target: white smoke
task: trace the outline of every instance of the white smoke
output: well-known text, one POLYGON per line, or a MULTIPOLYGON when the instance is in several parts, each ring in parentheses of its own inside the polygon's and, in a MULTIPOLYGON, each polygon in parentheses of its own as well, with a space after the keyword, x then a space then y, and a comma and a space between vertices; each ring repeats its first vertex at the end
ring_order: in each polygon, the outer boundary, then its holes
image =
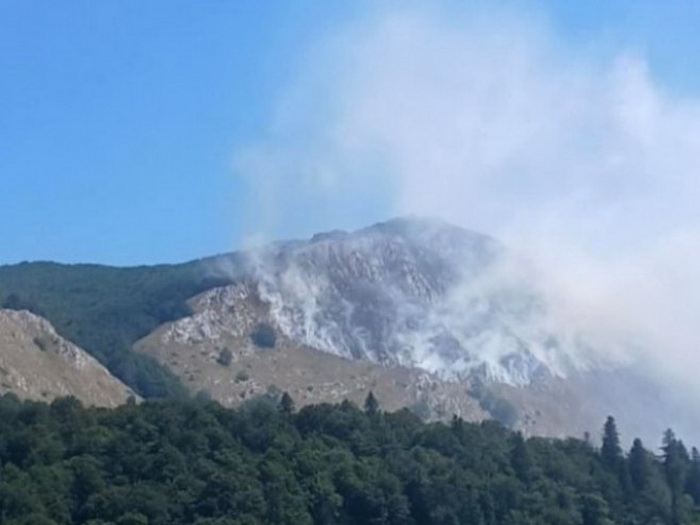
POLYGON ((287 96, 280 101, 268 139, 237 153, 238 167, 259 197, 254 201, 272 231, 286 216, 305 214, 312 206, 319 220, 317 231, 335 227, 326 221, 365 223, 383 203, 386 216, 410 213, 434 216, 495 236, 533 262, 556 315, 555 321, 573 333, 584 332, 602 347, 618 353, 616 360, 636 360, 700 393, 694 376, 700 362, 696 333, 700 311, 700 100, 672 95, 655 77, 644 58, 624 49, 605 57, 591 57, 586 48, 573 48, 541 22, 514 13, 486 11, 452 19, 443 12, 406 10, 383 12, 321 43, 287 96))

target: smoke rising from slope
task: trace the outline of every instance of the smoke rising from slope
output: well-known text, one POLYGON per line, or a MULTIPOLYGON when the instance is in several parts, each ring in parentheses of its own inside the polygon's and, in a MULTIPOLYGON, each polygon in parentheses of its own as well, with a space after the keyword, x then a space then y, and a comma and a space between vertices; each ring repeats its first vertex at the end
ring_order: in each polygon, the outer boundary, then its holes
POLYGON ((374 220, 377 213, 388 215, 417 214, 434 216, 495 236, 537 265, 558 322, 584 332, 607 348, 630 347, 628 356, 697 390, 693 375, 700 362, 695 333, 700 307, 700 142, 700 99, 683 99, 664 90, 643 58, 623 50, 614 56, 591 58, 587 50, 571 48, 543 23, 509 12, 471 13, 469 17, 450 18, 443 13, 411 10, 383 13, 325 41, 278 107, 267 139, 237 154, 237 169, 249 179, 263 229, 274 231, 282 219, 316 209, 316 230, 332 229, 332 222, 361 224, 374 220))

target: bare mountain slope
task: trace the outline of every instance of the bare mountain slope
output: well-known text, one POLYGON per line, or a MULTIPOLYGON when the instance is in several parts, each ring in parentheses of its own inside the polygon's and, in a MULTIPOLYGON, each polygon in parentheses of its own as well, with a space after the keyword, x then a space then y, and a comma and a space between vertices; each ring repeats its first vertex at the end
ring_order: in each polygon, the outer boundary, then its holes
POLYGON ((12 392, 22 398, 38 400, 50 400, 62 396, 74 396, 85 404, 112 407, 125 402, 129 396, 133 395, 132 391, 108 372, 105 368, 83 350, 59 336, 49 322, 27 311, 0 310, 0 393, 12 392))
POLYGON ((369 391, 373 391, 386 409, 410 408, 422 416, 431 419, 446 419, 456 415, 473 422, 491 416, 529 435, 582 436, 587 432, 595 435, 607 414, 616 414, 622 426, 632 435, 643 435, 648 427, 656 430, 655 419, 661 407, 668 407, 668 399, 661 399, 657 390, 621 370, 605 372, 587 372, 566 377, 543 376, 525 386, 467 377, 446 380, 438 375, 414 367, 384 366, 370 361, 345 358, 301 344, 287 337, 276 324, 269 304, 260 299, 256 283, 242 282, 237 285, 219 288, 201 294, 191 300, 192 316, 164 325, 136 344, 136 349, 153 356, 179 376, 192 392, 204 391, 225 405, 234 406, 254 396, 288 391, 299 405, 322 402, 340 402, 346 398, 360 404, 369 391), (250 340, 260 324, 274 326, 278 334, 273 348, 261 348, 250 340))
POLYGON ((228 260, 224 257, 212 261, 211 273, 224 273, 234 284, 206 291, 190 301, 194 315, 164 325, 136 345, 176 373, 193 391, 205 390, 228 405, 269 390, 288 390, 299 403, 361 399, 371 388, 389 409, 409 405, 427 417, 451 417, 453 413, 468 419, 479 419, 487 413, 527 433, 560 436, 596 433, 607 415, 617 415, 625 427, 641 435, 643 429, 680 425, 681 418, 663 413, 668 404, 656 385, 630 364, 614 361, 619 352, 589 343, 584 335, 560 323, 526 267, 493 239, 434 220, 400 218, 351 233, 338 232, 316 235, 311 240, 279 243, 228 260), (250 339, 262 323, 278 336, 273 349, 259 348, 250 339))
POLYGON ((233 286, 214 289, 197 296, 190 303, 195 315, 163 326, 136 344, 136 350, 150 354, 174 371, 192 391, 205 391, 223 404, 231 406, 257 395, 270 394, 286 391, 301 405, 322 402, 338 402, 348 399, 360 404, 371 390, 381 399, 384 407, 388 409, 411 407, 427 416, 433 414, 446 415, 457 414, 472 420, 488 416, 466 392, 468 383, 448 383, 425 371, 403 367, 383 367, 368 361, 354 360, 320 351, 291 339, 278 330, 274 347, 261 347, 251 342, 251 335, 261 326, 275 326, 269 304, 261 300, 255 283, 244 282, 233 286))

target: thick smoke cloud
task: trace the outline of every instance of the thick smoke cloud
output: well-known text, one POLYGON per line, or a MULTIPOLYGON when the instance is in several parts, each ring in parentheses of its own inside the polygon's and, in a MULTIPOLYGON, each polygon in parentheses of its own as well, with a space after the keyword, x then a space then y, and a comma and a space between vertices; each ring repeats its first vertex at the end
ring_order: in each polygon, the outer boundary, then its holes
POLYGON ((381 13, 321 42, 284 98, 278 101, 268 137, 236 154, 238 172, 249 178, 261 230, 276 234, 279 223, 291 215, 300 217, 311 205, 315 211, 313 229, 320 230, 404 214, 432 215, 494 236, 532 262, 554 308, 557 323, 585 332, 605 348, 625 348, 623 359, 637 361, 699 391, 693 376, 700 363, 696 331, 700 313, 700 99, 680 98, 663 87, 642 57, 623 49, 605 56, 588 52, 595 48, 571 47, 543 22, 507 12, 475 12, 455 17, 442 13, 412 10, 381 13))

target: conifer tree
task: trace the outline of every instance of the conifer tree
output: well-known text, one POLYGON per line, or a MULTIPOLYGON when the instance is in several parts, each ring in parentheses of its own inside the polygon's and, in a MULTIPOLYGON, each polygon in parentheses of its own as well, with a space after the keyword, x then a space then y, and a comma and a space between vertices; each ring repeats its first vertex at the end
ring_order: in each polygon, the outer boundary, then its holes
POLYGON ((685 487, 689 459, 687 451, 682 441, 676 439, 674 432, 669 428, 664 434, 662 450, 663 450, 663 466, 668 486, 671 492, 671 499, 673 518, 673 523, 680 523, 681 519, 681 500, 683 491, 685 487))
POLYGON ((511 465, 517 476, 522 482, 527 483, 530 478, 530 473, 532 466, 532 462, 525 440, 520 432, 515 432, 512 437, 513 448, 512 448, 510 456, 511 465))
POLYGON ((632 486, 638 493, 646 488, 653 473, 652 468, 652 461, 649 452, 644 448, 640 439, 636 437, 630 450, 629 457, 629 470, 632 486))
POLYGON ((616 470, 622 457, 622 450, 620 446, 620 441, 619 436, 614 418, 612 416, 608 416, 604 426, 601 453, 601 457, 605 465, 612 469, 616 470))
POLYGON ((691 453, 691 461, 686 484, 686 492, 692 497, 696 504, 700 504, 700 453, 696 447, 693 447, 691 453))
POLYGON ((379 403, 371 390, 367 396, 364 402, 364 409, 367 414, 371 416, 376 415, 379 411, 379 403))
POLYGON ((282 395, 279 404, 279 408, 281 413, 288 415, 292 414, 295 410, 295 404, 293 398, 285 391, 282 395))

